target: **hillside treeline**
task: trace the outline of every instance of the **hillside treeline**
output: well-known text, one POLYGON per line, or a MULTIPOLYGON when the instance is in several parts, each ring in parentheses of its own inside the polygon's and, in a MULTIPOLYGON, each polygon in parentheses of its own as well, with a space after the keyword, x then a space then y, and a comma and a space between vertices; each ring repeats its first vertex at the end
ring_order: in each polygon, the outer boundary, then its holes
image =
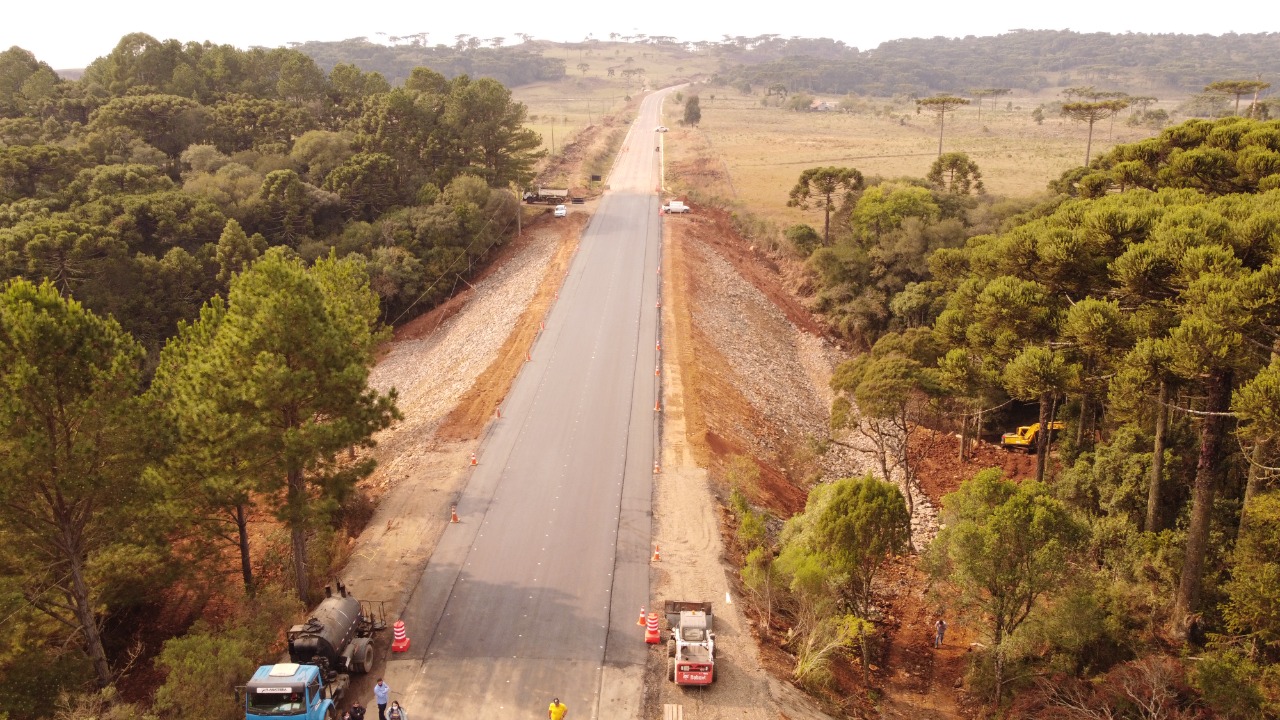
POLYGON ((1176 92, 1199 93, 1208 83, 1221 78, 1275 77, 1280 74, 1280 33, 1207 35, 1078 33, 1067 30, 1020 30, 994 36, 955 38, 904 39, 887 42, 874 49, 860 51, 837 41, 767 37, 728 39, 714 49, 725 58, 717 77, 729 84, 763 87, 781 83, 790 91, 883 96, 962 92, 971 88, 1010 88, 1029 92, 1052 86, 1090 85, 1169 89, 1176 92))
POLYGON ((19 47, 0 53, 0 718, 141 717, 153 710, 166 716, 236 717, 234 686, 247 678, 255 661, 269 658, 278 632, 331 571, 347 533, 359 531, 370 509, 354 484, 371 471, 370 437, 396 417, 395 396, 372 392, 365 382, 384 326, 440 301, 515 229, 518 204, 509 187, 529 179, 540 139, 523 127, 525 109, 496 81, 415 68, 398 88, 377 74, 342 64, 325 73, 303 52, 178 43, 132 34, 71 82, 19 47), (169 681, 156 693, 154 709, 121 702, 116 687, 146 698, 152 662, 169 681), (191 624, 213 600, 212 623, 191 624))
POLYGON ((269 247, 282 245, 309 261, 336 251, 362 255, 388 320, 443 297, 514 224, 515 202, 506 187, 529 179, 540 138, 522 127, 526 110, 497 81, 460 75, 451 80, 430 69, 416 68, 402 86, 393 88, 381 75, 341 64, 326 74, 305 54, 287 49, 239 51, 228 46, 187 44, 130 34, 110 54, 94 62, 79 81, 63 81, 45 64, 17 47, 0 54, 0 272, 2 278, 52 279, 60 291, 101 314, 113 316, 153 354, 181 319, 192 319, 203 301, 226 290, 231 274, 269 247))
MULTIPOLYGON (((479 38, 462 38, 452 46, 440 44, 429 46, 417 39, 405 44, 384 45, 361 38, 327 42, 312 41, 296 44, 294 48, 314 59, 321 68, 327 70, 338 65, 354 65, 368 72, 377 72, 395 85, 407 79, 415 67, 428 67, 450 78, 460 75, 492 78, 510 87, 542 81, 560 80, 566 75, 564 59, 544 57, 529 45, 483 45, 479 38)), ((500 44, 504 38, 493 38, 500 44)))
MULTIPOLYGON (((1042 428, 1063 420, 1062 432, 1037 436, 1037 476, 1016 482, 986 470, 943 499, 938 536, 922 554, 946 611, 969 619, 979 635, 967 679, 969 691, 1018 717, 1274 718, 1280 712, 1280 444, 1280 121, 1190 120, 1148 140, 1121 146, 1053 183, 1052 197, 1013 214, 974 193, 977 168, 963 158, 943 156, 928 180, 863 182, 852 168, 807 170, 792 199, 809 200, 822 179, 834 197, 830 244, 803 225, 788 234, 809 257, 817 305, 837 330, 865 349, 834 373, 833 429, 869 439, 882 470, 905 490, 890 504, 874 486, 845 486, 814 498, 780 537, 769 537, 758 511, 740 504, 741 538, 751 554, 743 577, 769 605, 797 614, 804 649, 852 644, 865 630, 868 578, 850 568, 877 569, 883 555, 904 550, 904 510, 919 498, 911 489, 923 457, 938 450, 938 429, 961 437, 961 452, 1016 400, 1035 408, 1042 428)), ((826 662, 800 653, 798 662, 826 662)))

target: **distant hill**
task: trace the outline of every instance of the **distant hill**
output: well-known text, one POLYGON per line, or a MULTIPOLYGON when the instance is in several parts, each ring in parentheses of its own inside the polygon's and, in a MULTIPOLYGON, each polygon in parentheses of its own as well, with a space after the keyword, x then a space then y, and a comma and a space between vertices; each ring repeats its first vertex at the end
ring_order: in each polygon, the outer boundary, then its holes
POLYGON ((311 41, 292 45, 293 49, 309 55, 326 73, 338 64, 352 64, 367 72, 379 72, 393 85, 398 85, 408 78, 413 67, 427 67, 450 78, 464 74, 474 77, 491 77, 510 87, 541 81, 561 79, 565 74, 565 63, 562 59, 544 57, 528 43, 514 46, 482 47, 475 44, 452 47, 443 45, 429 46, 419 43, 387 45, 372 42, 363 37, 334 42, 311 41))
MULTIPOLYGON (((1006 88, 1030 91, 1051 87, 1089 85, 1132 92, 1152 90, 1196 94, 1212 81, 1226 79, 1259 79, 1280 83, 1280 33, 1208 35, 1079 33, 1068 30, 1015 30, 1001 35, 903 39, 886 42, 872 50, 862 50, 828 38, 782 38, 776 35, 726 37, 723 42, 684 42, 672 37, 628 36, 616 42, 560 43, 527 40, 519 45, 499 45, 473 37, 455 44, 427 46, 420 37, 392 38, 392 44, 373 42, 364 37, 335 41, 310 41, 290 46, 312 58, 326 73, 339 63, 382 74, 393 86, 402 83, 416 66, 426 66, 450 78, 464 73, 474 77, 493 77, 509 87, 564 78, 567 62, 561 57, 544 57, 544 51, 635 46, 674 57, 718 58, 718 80, 728 84, 785 85, 787 90, 831 94, 854 93, 879 96, 965 91, 976 88, 1006 88)), ((58 70, 64 79, 79 79, 83 69, 58 70)))
POLYGON ((1161 89, 1198 93, 1210 82, 1223 79, 1280 80, 1280 33, 1209 35, 1076 33, 1069 30, 1017 30, 996 36, 894 40, 866 52, 833 40, 785 39, 774 36, 732 38, 714 48, 723 58, 719 78, 731 84, 785 84, 788 90, 843 94, 850 92, 869 95, 922 94, 991 87, 1034 90, 1055 86, 1088 85, 1128 90, 1161 89))

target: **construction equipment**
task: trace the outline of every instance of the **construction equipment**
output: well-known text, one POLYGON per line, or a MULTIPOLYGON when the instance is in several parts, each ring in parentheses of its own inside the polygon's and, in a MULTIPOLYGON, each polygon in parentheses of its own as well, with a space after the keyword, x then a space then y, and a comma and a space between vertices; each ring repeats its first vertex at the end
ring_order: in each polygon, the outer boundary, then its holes
POLYGON ((530 204, 535 204, 539 203, 555 205, 563 204, 570 197, 569 189, 547 188, 539 187, 535 190, 525 192, 522 197, 525 203, 530 204))
POLYGON ((668 641, 668 678, 677 685, 708 685, 714 681, 715 645, 712 606, 711 602, 665 601, 664 609, 671 635, 668 641))
POLYGON ((290 662, 261 666, 242 689, 247 720, 261 720, 267 718, 301 718, 307 720, 332 720, 338 716, 338 704, 350 685, 350 673, 367 673, 373 664, 373 635, 386 629, 381 602, 360 601, 349 595, 343 583, 337 583, 337 595, 326 585, 326 596, 305 624, 294 625, 286 632, 290 662))
MULTIPOLYGON (((1040 422, 1025 426, 1019 426, 1015 433, 1006 433, 1002 435, 1001 446, 1008 450, 1019 449, 1031 454, 1036 453, 1037 437, 1040 430, 1040 422)), ((1050 439, 1056 433, 1064 429, 1064 421, 1051 421, 1050 426, 1050 439)))

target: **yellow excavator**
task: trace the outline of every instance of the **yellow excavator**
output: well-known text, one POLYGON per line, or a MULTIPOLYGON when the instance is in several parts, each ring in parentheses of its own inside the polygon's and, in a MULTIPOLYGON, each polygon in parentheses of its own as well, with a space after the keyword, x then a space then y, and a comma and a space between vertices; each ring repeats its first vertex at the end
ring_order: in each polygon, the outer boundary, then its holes
MULTIPOLYGON (((1038 422, 1025 426, 1019 426, 1015 432, 1002 434, 1001 446, 1007 450, 1019 449, 1031 454, 1036 453, 1037 437, 1041 427, 1038 422)), ((1051 437, 1064 429, 1064 421, 1054 421, 1050 423, 1051 437)))

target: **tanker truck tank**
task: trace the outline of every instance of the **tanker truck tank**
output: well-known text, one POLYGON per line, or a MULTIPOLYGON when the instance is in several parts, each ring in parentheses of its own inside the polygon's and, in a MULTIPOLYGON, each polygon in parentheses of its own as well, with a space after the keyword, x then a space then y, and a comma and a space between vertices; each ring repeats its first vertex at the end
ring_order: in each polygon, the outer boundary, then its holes
POLYGON ((334 595, 326 588, 327 597, 320 603, 306 623, 292 626, 287 633, 289 656, 292 663, 316 665, 329 672, 341 671, 366 673, 372 664, 372 634, 376 629, 374 619, 368 616, 361 602, 347 594, 345 586, 338 583, 338 594, 334 595))

